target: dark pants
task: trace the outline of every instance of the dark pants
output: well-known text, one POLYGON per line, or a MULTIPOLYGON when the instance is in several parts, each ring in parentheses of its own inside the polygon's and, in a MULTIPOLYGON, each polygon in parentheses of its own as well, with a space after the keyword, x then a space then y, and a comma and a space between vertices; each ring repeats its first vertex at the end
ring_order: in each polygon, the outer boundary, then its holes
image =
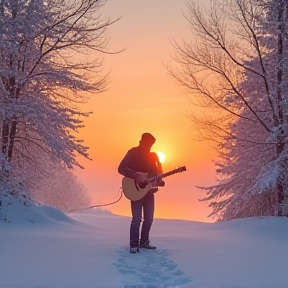
POLYGON ((142 199, 135 201, 131 201, 131 205, 132 219, 130 229, 130 246, 138 246, 140 229, 140 225, 142 218, 142 210, 143 212, 143 219, 144 219, 141 230, 141 238, 140 238, 142 241, 149 240, 149 233, 153 222, 154 216, 154 194, 148 192, 142 199))

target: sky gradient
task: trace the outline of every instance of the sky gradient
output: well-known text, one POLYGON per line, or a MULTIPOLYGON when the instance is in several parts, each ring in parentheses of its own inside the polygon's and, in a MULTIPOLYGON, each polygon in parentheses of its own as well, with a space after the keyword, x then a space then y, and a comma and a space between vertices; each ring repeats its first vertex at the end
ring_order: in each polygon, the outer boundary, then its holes
MULTIPOLYGON (((156 205, 155 218, 171 218, 201 221, 214 221, 206 217, 210 211, 207 207, 207 203, 197 201, 205 196, 204 192, 194 186, 208 186, 215 183, 214 165, 212 161, 215 153, 207 143, 194 141, 195 136, 192 122, 189 118, 189 113, 192 108, 186 92, 167 72, 164 66, 173 61, 170 54, 174 52, 169 41, 186 39, 190 39, 188 24, 182 14, 186 8, 186 0, 109 0, 103 9, 103 17, 109 17, 113 19, 121 15, 122 19, 109 28, 110 41, 109 49, 115 51, 127 48, 123 53, 105 56, 104 71, 111 71, 111 82, 108 90, 103 93, 94 96, 81 109, 95 112, 92 116, 84 120, 85 128, 80 131, 80 136, 90 148, 90 155, 93 161, 80 160, 86 169, 74 171, 79 180, 85 184, 93 201, 93 205, 104 204, 117 200, 122 177, 117 171, 119 163, 130 148, 138 145, 142 132, 151 132, 157 139, 152 151, 162 151, 167 158, 163 164, 164 173, 180 166, 186 166, 188 171, 165 178, 166 186, 156 194, 156 205)), ((120 215, 130 215, 130 203, 124 196, 119 203, 104 208, 120 215)))

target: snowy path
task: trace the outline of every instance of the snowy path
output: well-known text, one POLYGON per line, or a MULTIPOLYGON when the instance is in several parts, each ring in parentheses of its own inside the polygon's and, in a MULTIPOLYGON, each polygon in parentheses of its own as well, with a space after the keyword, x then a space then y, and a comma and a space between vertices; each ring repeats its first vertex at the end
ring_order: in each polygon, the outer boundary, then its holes
POLYGON ((74 213, 71 218, 51 207, 34 208, 17 207, 18 200, 13 207, 17 209, 8 215, 11 222, 0 221, 0 288, 157 288, 288 288, 287 260, 288 256, 288 217, 257 217, 210 224, 178 220, 157 219, 153 225, 153 242, 158 248, 154 251, 142 249, 140 253, 130 254, 126 245, 130 218, 111 214, 100 211, 88 211, 81 213, 74 213))
POLYGON ((130 254, 126 247, 121 250, 117 251, 117 260, 114 264, 117 268, 119 273, 125 277, 125 282, 122 287, 125 288, 152 288, 185 287, 192 282, 178 267, 178 265, 172 261, 167 250, 142 250, 136 254, 130 254))

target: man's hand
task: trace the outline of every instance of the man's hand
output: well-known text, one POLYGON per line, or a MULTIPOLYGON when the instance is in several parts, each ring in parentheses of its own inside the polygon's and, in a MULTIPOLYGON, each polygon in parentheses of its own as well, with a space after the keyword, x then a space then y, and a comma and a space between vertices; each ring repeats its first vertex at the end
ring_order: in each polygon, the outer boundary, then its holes
POLYGON ((134 180, 140 184, 145 183, 146 179, 147 180, 146 176, 140 173, 135 173, 134 178, 134 180))
POLYGON ((164 187, 165 185, 165 183, 161 178, 160 182, 158 179, 157 183, 159 187, 164 187))

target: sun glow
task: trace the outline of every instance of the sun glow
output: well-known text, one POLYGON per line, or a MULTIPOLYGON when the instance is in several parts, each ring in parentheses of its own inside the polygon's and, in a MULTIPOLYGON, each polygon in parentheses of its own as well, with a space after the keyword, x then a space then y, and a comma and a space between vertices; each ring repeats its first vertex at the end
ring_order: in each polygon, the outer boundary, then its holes
POLYGON ((160 163, 163 163, 165 160, 165 154, 163 152, 157 151, 159 152, 156 152, 159 158, 160 163))

